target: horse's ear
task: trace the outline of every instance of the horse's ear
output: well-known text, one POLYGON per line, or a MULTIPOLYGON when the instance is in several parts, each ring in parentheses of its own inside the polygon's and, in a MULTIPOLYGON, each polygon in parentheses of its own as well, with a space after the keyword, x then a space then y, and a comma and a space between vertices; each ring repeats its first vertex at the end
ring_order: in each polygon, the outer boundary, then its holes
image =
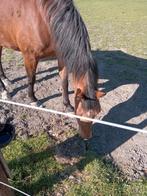
POLYGON ((97 90, 96 93, 96 95, 97 99, 98 99, 106 95, 106 93, 102 91, 97 90))

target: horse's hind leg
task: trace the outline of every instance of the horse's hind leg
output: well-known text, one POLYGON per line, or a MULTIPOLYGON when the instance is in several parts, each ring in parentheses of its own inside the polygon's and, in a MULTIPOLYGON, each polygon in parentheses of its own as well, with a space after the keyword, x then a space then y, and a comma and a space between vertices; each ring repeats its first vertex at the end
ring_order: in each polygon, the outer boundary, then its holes
POLYGON ((1 60, 2 52, 2 47, 0 45, 0 78, 2 79, 6 79, 6 77, 4 73, 1 60))
POLYGON ((0 45, 0 77, 5 86, 8 86, 10 82, 9 81, 6 76, 3 70, 1 59, 2 53, 2 48, 0 45))
POLYGON ((28 76, 28 95, 31 100, 31 105, 38 106, 39 106, 39 102, 38 104, 37 99, 35 96, 34 91, 34 86, 36 78, 36 70, 38 62, 36 58, 32 55, 24 55, 24 59, 26 71, 28 76))
POLYGON ((10 97, 10 95, 7 90, 6 87, 8 83, 7 84, 7 79, 4 73, 2 66, 1 59, 2 52, 2 48, 0 45, 0 86, 2 90, 1 95, 2 99, 9 99, 10 97))
POLYGON ((5 85, 1 79, 0 77, 0 87, 2 90, 1 94, 1 98, 5 100, 8 99, 10 99, 11 98, 9 93, 6 88, 5 85))
POLYGON ((63 103, 65 107, 65 110, 68 112, 73 112, 74 110, 73 106, 70 104, 70 102, 68 92, 68 73, 67 68, 60 63, 59 64, 59 74, 61 78, 62 82, 62 91, 63 103))

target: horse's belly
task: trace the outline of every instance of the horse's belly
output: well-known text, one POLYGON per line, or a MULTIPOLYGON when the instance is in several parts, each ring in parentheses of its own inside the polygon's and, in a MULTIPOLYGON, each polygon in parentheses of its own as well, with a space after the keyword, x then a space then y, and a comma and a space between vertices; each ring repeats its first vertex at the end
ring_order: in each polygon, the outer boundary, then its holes
POLYGON ((3 35, 0 34, 0 46, 13 49, 19 51, 19 50, 18 46, 14 43, 9 41, 10 40, 3 39, 3 35))

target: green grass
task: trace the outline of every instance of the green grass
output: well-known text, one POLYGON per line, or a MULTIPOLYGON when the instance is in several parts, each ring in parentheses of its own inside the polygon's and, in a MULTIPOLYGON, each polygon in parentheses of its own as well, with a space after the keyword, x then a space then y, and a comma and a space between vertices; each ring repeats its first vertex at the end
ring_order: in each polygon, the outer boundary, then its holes
POLYGON ((54 157, 54 150, 53 146, 55 145, 52 141, 48 139, 47 135, 43 134, 36 138, 32 138, 25 141, 18 139, 12 142, 9 146, 5 148, 3 152, 11 170, 12 176, 11 184, 16 187, 32 195, 38 196, 54 194, 61 193, 65 195, 73 196, 80 195, 84 196, 99 195, 112 195, 116 196, 121 195, 131 195, 129 196, 138 195, 145 196, 147 192, 147 181, 143 180, 144 179, 134 182, 127 182, 121 174, 116 167, 112 166, 112 164, 103 160, 103 159, 90 152, 80 159, 79 158, 79 162, 73 165, 62 164, 62 165, 57 162, 54 157))
POLYGON ((5 158, 7 159, 12 172, 12 182, 11 182, 14 186, 18 187, 23 190, 30 193, 30 194, 37 195, 37 194, 41 195, 41 191, 42 192, 52 191, 51 190, 57 178, 56 174, 62 170, 62 165, 58 164, 54 159, 53 155, 53 151, 52 147, 53 143, 50 139, 50 142, 45 135, 38 136, 40 137, 30 139, 26 141, 20 140, 16 140, 9 145, 4 151, 5 158))
POLYGON ((97 158, 93 155, 91 155, 87 155, 86 159, 88 163, 89 164, 86 164, 84 169, 82 173, 82 183, 79 184, 71 183, 70 186, 71 187, 67 193, 67 195, 73 196, 74 195, 85 195, 89 196, 94 195, 103 195, 107 196, 114 195, 112 196, 125 195, 132 195, 130 196, 136 195, 140 195, 145 196, 147 192, 147 182, 144 180, 142 180, 135 182, 128 183, 121 175, 119 171, 114 167, 113 167, 111 163, 107 163, 101 159, 97 158), (90 157, 92 158, 92 156, 93 156, 93 158, 90 162, 90 157))
POLYGON ((147 22, 146 24, 147 16, 147 1, 145 0, 89 0, 76 0, 75 2, 79 9, 88 28, 91 40, 92 48, 97 49, 98 48, 102 50, 114 50, 118 49, 123 50, 130 54, 143 57, 147 57, 147 22))

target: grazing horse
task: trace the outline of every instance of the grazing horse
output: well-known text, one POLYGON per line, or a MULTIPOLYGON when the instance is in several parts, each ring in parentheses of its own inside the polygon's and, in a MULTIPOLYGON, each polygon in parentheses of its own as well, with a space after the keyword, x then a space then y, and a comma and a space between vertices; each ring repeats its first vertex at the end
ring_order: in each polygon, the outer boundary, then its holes
MULTIPOLYGON (((0 3, 0 54, 3 47, 11 48, 22 52, 25 66, 28 77, 28 94, 32 103, 37 102, 37 99, 34 94, 35 72, 39 60, 46 57, 56 57, 58 60, 58 66, 59 72, 62 82, 62 89, 63 103, 66 107, 68 111, 74 109, 70 103, 68 93, 68 73, 71 72, 73 77, 74 90, 75 96, 75 114, 88 117, 95 117, 100 111, 99 98, 105 94, 97 90, 97 67, 92 55, 90 46, 88 33, 84 23, 80 15, 74 5, 73 0, 1 0, 0 3)), ((78 119, 79 126, 81 131, 80 133, 83 138, 87 138, 91 137, 90 122, 84 122, 78 119)), ((0 60, 0 82, 4 93, 7 95, 8 93, 5 86, 5 77, 0 60)))

